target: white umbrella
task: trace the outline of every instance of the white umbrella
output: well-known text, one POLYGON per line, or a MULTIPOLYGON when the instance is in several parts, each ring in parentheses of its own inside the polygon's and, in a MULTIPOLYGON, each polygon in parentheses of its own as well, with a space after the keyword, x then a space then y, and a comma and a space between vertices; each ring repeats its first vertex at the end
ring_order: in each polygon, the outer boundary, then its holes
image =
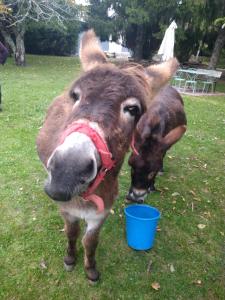
POLYGON ((162 61, 166 61, 173 57, 174 56, 174 52, 175 34, 175 29, 177 29, 177 26, 175 21, 173 21, 167 29, 165 33, 164 37, 158 52, 159 55, 162 55, 162 61))

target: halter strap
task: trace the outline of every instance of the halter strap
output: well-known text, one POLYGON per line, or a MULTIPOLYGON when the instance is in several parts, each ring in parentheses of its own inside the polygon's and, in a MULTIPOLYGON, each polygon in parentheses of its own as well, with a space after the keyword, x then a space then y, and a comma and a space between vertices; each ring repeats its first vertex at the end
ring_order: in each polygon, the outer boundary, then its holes
POLYGON ((132 150, 135 155, 140 155, 136 148, 135 147, 135 142, 134 133, 133 133, 131 142, 130 146, 132 150))
POLYGON ((112 155, 108 148, 107 144, 97 131, 88 125, 89 124, 83 123, 73 122, 63 133, 60 140, 60 145, 64 142, 67 136, 68 136, 74 132, 78 132, 82 133, 86 135, 91 139, 100 155, 101 161, 101 168, 96 177, 92 183, 88 188, 87 191, 82 194, 83 199, 87 201, 92 201, 97 206, 98 212, 102 212, 104 209, 104 203, 103 199, 99 196, 93 193, 104 179, 107 173, 115 164, 114 160, 112 159, 112 155))

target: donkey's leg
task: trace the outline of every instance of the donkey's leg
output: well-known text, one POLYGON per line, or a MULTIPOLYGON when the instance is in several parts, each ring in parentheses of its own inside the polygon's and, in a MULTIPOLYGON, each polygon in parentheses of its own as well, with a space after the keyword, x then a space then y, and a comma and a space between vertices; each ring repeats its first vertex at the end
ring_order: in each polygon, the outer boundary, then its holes
POLYGON ((157 175, 159 176, 163 176, 164 174, 164 169, 163 164, 160 169, 161 170, 159 170, 157 175))
POLYGON ((84 248, 85 252, 84 257, 84 262, 86 274, 89 280, 93 281, 94 282, 98 280, 100 275, 100 274, 96 268, 95 254, 98 243, 98 239, 100 230, 103 223, 106 218, 106 216, 104 216, 100 218, 98 217, 94 219, 86 219, 87 225, 87 229, 82 241, 84 248))
POLYGON ((164 174, 164 165, 163 167, 164 161, 165 155, 164 155, 162 160, 160 168, 158 172, 158 175, 161 176, 164 174))
POLYGON ((63 216, 65 223, 65 232, 67 236, 68 239, 67 256, 64 257, 64 265, 66 270, 68 271, 72 271, 75 265, 76 259, 76 242, 80 232, 80 228, 78 219, 72 221, 67 219, 65 215, 63 215, 63 216))

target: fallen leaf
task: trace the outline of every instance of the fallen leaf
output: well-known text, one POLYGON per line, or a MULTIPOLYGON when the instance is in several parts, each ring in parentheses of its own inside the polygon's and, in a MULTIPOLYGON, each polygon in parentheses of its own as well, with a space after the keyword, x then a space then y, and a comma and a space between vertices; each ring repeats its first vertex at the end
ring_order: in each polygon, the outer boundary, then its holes
POLYGON ((194 196, 196 196, 196 193, 192 190, 188 191, 194 196))
POLYGON ((151 259, 148 264, 147 271, 147 273, 150 273, 152 268, 153 261, 151 259))
POLYGON ((171 273, 175 272, 175 268, 174 268, 173 264, 170 264, 170 271, 171 273))
POLYGON ((157 230, 158 233, 159 231, 160 233, 161 229, 158 225, 157 230))
POLYGON ((201 202, 201 199, 197 197, 193 197, 194 200, 201 202))
POLYGON ((202 283, 202 281, 200 280, 196 280, 192 282, 197 285, 201 285, 202 283))
POLYGON ((174 192, 172 195, 172 197, 175 197, 181 195, 177 192, 174 192))
POLYGON ((113 209, 111 209, 110 212, 113 216, 114 214, 115 213, 113 209))
POLYGON ((43 258, 40 263, 41 270, 42 269, 47 269, 47 266, 45 261, 44 260, 43 258))
POLYGON ((203 229, 207 226, 204 224, 199 224, 196 226, 200 229, 203 229))
POLYGON ((62 232, 65 232, 65 229, 63 228, 58 231, 62 232))
POLYGON ((211 214, 209 210, 208 212, 204 212, 203 214, 208 217, 211 218, 211 214))
POLYGON ((151 287, 155 290, 159 290, 160 288, 160 284, 157 282, 153 282, 151 285, 151 287))

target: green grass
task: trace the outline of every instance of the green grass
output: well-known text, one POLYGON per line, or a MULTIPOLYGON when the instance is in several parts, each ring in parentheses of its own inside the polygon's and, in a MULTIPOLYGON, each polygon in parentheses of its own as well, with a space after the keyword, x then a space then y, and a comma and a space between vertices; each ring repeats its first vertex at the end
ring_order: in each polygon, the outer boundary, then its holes
POLYGON ((160 224, 161 231, 157 233, 155 247, 150 251, 134 251, 128 248, 125 239, 123 210, 125 194, 129 186, 129 169, 125 163, 120 175, 120 196, 114 207, 115 213, 110 216, 103 227, 97 254, 98 267, 102 274, 100 282, 95 287, 88 285, 83 269, 83 251, 80 240, 78 246, 79 254, 77 266, 73 272, 65 273, 63 266, 63 258, 65 251, 66 239, 61 231, 63 224, 55 204, 42 192, 45 173, 37 157, 35 146, 35 139, 48 105, 80 72, 79 62, 74 58, 28 56, 28 66, 24 68, 16 68, 10 59, 1 71, 4 110, 0 115, 1 140, 0 145, 0 208, 1 212, 0 233, 0 299, 49 299, 208 299, 224 299, 225 292, 224 281, 224 213, 225 203, 224 199, 225 137, 225 97, 184 97, 188 121, 188 130, 186 135, 176 146, 171 149, 165 161, 165 174, 157 180, 157 187, 162 191, 148 197, 146 202, 159 208, 162 213, 160 224), (157 292, 151 288, 152 282, 159 282, 160 288, 157 292), (149 261, 152 261, 151 273, 147 272, 149 261), (198 224, 207 225, 200 231, 198 224), (47 268, 39 266, 43 260, 47 268), (176 271, 170 272, 171 263, 176 271))

